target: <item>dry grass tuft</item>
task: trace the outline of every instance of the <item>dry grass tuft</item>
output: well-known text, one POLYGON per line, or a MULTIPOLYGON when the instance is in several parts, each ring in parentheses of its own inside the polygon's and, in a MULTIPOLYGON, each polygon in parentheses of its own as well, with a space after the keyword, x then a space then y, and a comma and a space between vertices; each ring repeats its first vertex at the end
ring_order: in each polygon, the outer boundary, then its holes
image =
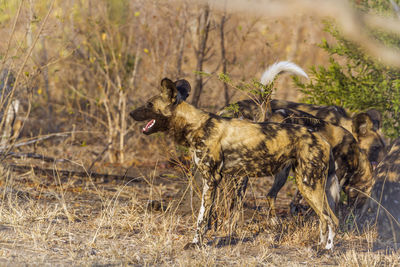
MULTIPOLYGON (((183 247, 193 236, 199 201, 201 183, 190 167, 191 163, 184 148, 174 146, 162 133, 146 137, 140 134, 141 126, 127 119, 127 113, 156 91, 161 77, 195 79, 196 59, 196 27, 201 5, 189 5, 183 1, 111 1, 107 0, 91 1, 46 1, 0 1, 0 31, 5 41, 0 43, 0 68, 10 68, 17 76, 11 98, 20 100, 19 122, 24 125, 19 136, 19 130, 10 143, 19 143, 49 133, 64 134, 29 145, 6 148, 14 152, 31 152, 63 160, 59 162, 46 162, 39 160, 1 158, 0 173, 0 265, 182 265, 296 266, 303 265, 398 265, 399 253, 373 252, 376 240, 376 231, 344 231, 337 233, 335 253, 324 253, 313 248, 318 239, 318 224, 312 213, 294 218, 288 215, 288 206, 293 191, 290 182, 280 194, 277 202, 279 223, 273 225, 263 210, 265 196, 272 183, 269 178, 251 179, 243 206, 236 212, 229 210, 232 193, 228 182, 222 182, 218 198, 216 228, 207 235, 209 243, 207 247, 184 251, 183 247), (48 175, 37 175, 33 170, 22 173, 10 172, 9 163, 38 166, 54 170, 48 175), (133 180, 93 179, 89 171, 123 174, 138 178, 133 180), (86 177, 60 175, 59 169, 87 171, 86 177)), ((267 66, 276 61, 290 59, 306 69, 311 65, 327 63, 327 56, 316 46, 325 35, 321 21, 306 15, 280 20, 241 14, 228 14, 224 23, 227 71, 234 81, 247 81, 259 77, 267 66)), ((212 9, 212 24, 203 71, 214 74, 221 72, 220 25, 224 12, 212 9)), ((209 111, 215 111, 224 104, 223 84, 213 76, 205 77, 206 84, 200 98, 200 106, 209 111)), ((279 78, 273 97, 294 100, 299 98, 299 91, 292 88, 289 76, 279 78)), ((227 93, 230 102, 243 98, 237 91, 229 89, 227 93)))
MULTIPOLYGON (((371 245, 375 240, 373 230, 361 235, 353 233, 338 233, 336 252, 323 254, 313 248, 318 239, 318 223, 313 215, 294 217, 287 216, 287 203, 278 202, 280 224, 270 224, 263 211, 254 208, 255 196, 264 192, 254 189, 265 183, 268 178, 251 180, 253 192, 248 193, 239 219, 235 237, 229 246, 225 241, 229 236, 222 223, 219 228, 208 235, 209 245, 203 248, 183 251, 184 244, 190 241, 194 232, 195 213, 199 203, 195 193, 192 199, 195 209, 191 209, 187 202, 190 197, 186 183, 181 183, 181 188, 176 188, 176 180, 181 174, 177 173, 167 176, 161 175, 159 170, 151 170, 146 179, 152 183, 103 182, 91 181, 88 177, 81 180, 77 178, 64 179, 39 177, 31 172, 19 176, 3 167, 1 171, 0 242, 0 264, 56 264, 60 265, 115 264, 154 265, 228 265, 243 266, 309 265, 392 266, 399 264, 399 253, 372 252, 371 245), (162 210, 151 210, 148 205, 148 200, 161 200, 166 207, 162 210), (177 199, 182 199, 180 205, 177 199)), ((220 207, 219 213, 226 212, 220 207)))

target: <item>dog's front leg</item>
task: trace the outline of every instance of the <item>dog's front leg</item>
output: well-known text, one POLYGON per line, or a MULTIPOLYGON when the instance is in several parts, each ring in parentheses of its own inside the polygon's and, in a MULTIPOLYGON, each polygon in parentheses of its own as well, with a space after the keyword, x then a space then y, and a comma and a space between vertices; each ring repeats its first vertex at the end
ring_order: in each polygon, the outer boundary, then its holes
POLYGON ((203 188, 201 204, 198 215, 196 233, 191 243, 185 245, 184 250, 195 246, 199 246, 203 245, 203 238, 206 232, 210 229, 211 223, 211 217, 212 211, 214 204, 216 189, 217 184, 210 179, 203 179, 203 188))

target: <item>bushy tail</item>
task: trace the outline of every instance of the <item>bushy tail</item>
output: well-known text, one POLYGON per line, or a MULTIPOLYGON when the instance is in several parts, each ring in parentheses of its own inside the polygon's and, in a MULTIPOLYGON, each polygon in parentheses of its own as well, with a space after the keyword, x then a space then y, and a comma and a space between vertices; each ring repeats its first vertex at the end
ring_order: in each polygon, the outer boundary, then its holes
POLYGON ((308 75, 304 72, 302 68, 301 68, 297 65, 291 62, 287 61, 281 61, 271 65, 263 74, 260 81, 263 85, 267 85, 274 81, 275 77, 280 74, 283 73, 287 72, 296 75, 302 76, 308 79, 308 75))

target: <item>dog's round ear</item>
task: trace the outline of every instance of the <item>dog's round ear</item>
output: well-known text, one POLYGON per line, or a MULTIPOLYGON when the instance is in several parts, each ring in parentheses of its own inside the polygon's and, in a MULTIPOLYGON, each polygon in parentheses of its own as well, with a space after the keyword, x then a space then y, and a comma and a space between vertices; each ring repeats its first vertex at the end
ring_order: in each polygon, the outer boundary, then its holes
POLYGON ((368 132, 373 131, 374 131, 374 126, 373 121, 372 121, 370 116, 366 113, 359 113, 354 116, 352 120, 353 121, 352 130, 353 128, 353 133, 355 133, 359 136, 365 136, 368 132))
POLYGON ((379 130, 381 128, 382 116, 380 112, 378 110, 374 109, 370 109, 366 111, 366 112, 372 121, 374 128, 375 131, 379 130))
POLYGON ((162 95, 166 97, 168 99, 172 101, 170 102, 175 102, 176 97, 178 92, 174 82, 167 78, 163 78, 161 82, 161 91, 162 95))
POLYGON ((178 104, 186 100, 189 95, 191 88, 190 84, 187 80, 183 79, 175 81, 175 85, 178 91, 177 97, 176 100, 176 104, 178 104))

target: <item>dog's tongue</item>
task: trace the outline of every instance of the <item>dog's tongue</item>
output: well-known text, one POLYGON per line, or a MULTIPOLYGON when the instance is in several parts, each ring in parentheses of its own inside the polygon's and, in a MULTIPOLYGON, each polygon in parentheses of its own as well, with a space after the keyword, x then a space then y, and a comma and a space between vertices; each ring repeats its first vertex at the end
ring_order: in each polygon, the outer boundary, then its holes
POLYGON ((146 126, 143 128, 143 132, 146 132, 154 125, 155 121, 153 118, 152 120, 148 122, 146 126))

